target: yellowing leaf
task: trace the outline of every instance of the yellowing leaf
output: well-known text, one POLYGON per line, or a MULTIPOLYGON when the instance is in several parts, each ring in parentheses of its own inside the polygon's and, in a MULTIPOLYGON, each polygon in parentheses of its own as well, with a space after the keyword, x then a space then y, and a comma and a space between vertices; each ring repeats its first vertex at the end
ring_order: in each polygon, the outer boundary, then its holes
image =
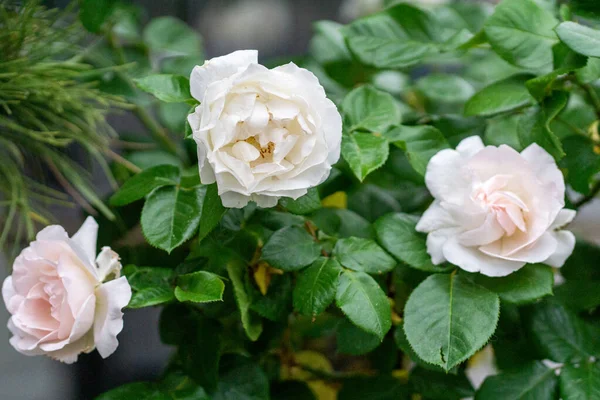
POLYGON ((274 274, 282 275, 283 271, 270 267, 267 263, 261 262, 254 271, 254 279, 262 295, 266 295, 271 281, 271 276, 274 274))
POLYGON ((347 205, 348 197, 346 193, 342 191, 338 191, 328 196, 322 200, 322 206, 332 208, 347 209, 347 205))

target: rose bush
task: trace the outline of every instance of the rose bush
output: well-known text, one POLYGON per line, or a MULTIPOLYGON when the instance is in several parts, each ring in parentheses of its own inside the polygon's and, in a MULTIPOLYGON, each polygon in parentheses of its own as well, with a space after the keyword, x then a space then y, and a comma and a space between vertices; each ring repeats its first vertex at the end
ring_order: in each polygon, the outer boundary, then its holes
POLYGON ((2 289, 3 300, 11 316, 8 326, 13 335, 10 340, 11 345, 18 351, 26 355, 45 355, 66 363, 74 363, 82 352, 88 353, 96 349, 104 359, 109 356, 118 348, 117 336, 124 326, 121 309, 127 305, 131 297, 131 290, 126 277, 120 277, 121 266, 118 255, 108 247, 103 247, 96 258, 97 222, 90 216, 75 235, 70 238, 62 227, 57 225, 47 227, 38 233, 35 241, 22 251, 13 264, 13 274, 5 279, 2 289))
MULTIPOLYGON (((82 1, 82 19, 104 35, 88 54, 103 72, 99 88, 128 97, 135 114, 151 135, 153 143, 132 143, 124 133, 118 142, 120 154, 109 153, 119 189, 109 197, 110 207, 91 199, 86 206, 105 207, 114 220, 101 220, 103 241, 121 255, 131 295, 127 308, 161 307, 157 330, 163 343, 174 348, 164 374, 157 380, 129 383, 99 396, 101 400, 130 398, 287 400, 366 399, 498 400, 524 398, 545 400, 594 398, 600 375, 600 282, 598 245, 585 241, 581 225, 600 191, 600 54, 596 46, 600 33, 592 2, 504 0, 496 6, 466 0, 422 7, 415 2, 380 1, 381 11, 344 25, 331 21, 317 21, 307 55, 281 66, 280 59, 258 64, 256 51, 246 50, 204 61, 200 37, 190 27, 172 17, 157 18, 136 30, 138 16, 113 0, 82 1), (110 14, 103 26, 95 16, 98 8, 110 14), (103 63, 108 49, 117 49, 108 66, 103 63)), ((120 308, 128 299, 124 278, 104 277, 106 259, 118 260, 106 249, 94 265, 91 242, 52 226, 17 259, 4 291, 18 350, 70 360, 95 346, 104 355, 114 348, 121 319, 120 308), (112 323, 98 323, 105 298, 113 299, 112 323), (121 282, 124 288, 103 297, 102 289, 121 282)), ((0 208, 7 204, 9 224, 16 205, 0 199, 0 208)), ((0 161, 1 185, 12 184, 0 161)))
POLYGON ((203 184, 217 183, 221 200, 225 207, 241 208, 251 200, 261 207, 274 207, 280 197, 297 198, 307 193, 307 189, 322 183, 328 176, 332 165, 339 159, 342 127, 341 118, 335 106, 326 96, 323 87, 312 73, 292 63, 269 70, 258 63, 257 51, 247 50, 212 59, 193 69, 190 79, 191 94, 201 103, 188 118, 197 145, 201 180, 203 184))
POLYGON ((565 187, 562 174, 550 154, 536 144, 532 144, 520 153, 505 145, 498 147, 491 146, 485 147, 480 137, 476 136, 462 140, 455 150, 442 150, 430 159, 425 177, 427 186, 435 200, 423 215, 416 227, 417 231, 429 233, 427 240, 427 249, 435 265, 448 261, 470 272, 479 272, 488 276, 505 276, 521 268, 528 263, 545 263, 554 267, 561 267, 575 246, 575 237, 570 231, 559 230, 573 220, 576 211, 563 209, 564 205, 565 187))

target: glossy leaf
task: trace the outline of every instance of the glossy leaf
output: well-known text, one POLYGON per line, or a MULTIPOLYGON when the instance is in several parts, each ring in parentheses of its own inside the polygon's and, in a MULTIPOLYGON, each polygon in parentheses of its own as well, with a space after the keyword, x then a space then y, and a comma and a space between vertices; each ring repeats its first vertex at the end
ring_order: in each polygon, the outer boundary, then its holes
POLYGON ((475 396, 475 400, 503 400, 512 399, 516 400, 537 399, 554 399, 557 393, 557 378, 553 369, 546 368, 541 362, 535 362, 514 370, 504 372, 487 378, 475 396))
POLYGON ((348 318, 356 325, 364 330, 377 336, 381 341, 391 326, 391 310, 387 297, 375 280, 365 273, 346 270, 340 276, 339 283, 336 294, 336 303, 348 318))
POLYGON ((314 240, 312 236, 302 228, 295 226, 291 226, 279 230, 273 234, 265 244, 262 250, 262 258, 272 266, 287 271, 293 271, 301 269, 312 263, 319 257, 320 251, 320 247, 314 240))
POLYGON ((218 275, 205 271, 199 271, 188 274, 182 275, 177 278, 177 285, 174 292, 176 299, 182 302, 187 301, 201 303, 219 301, 223 301, 223 294, 225 287, 224 283, 218 275))
POLYGON ((123 273, 127 278, 132 290, 132 297, 128 306, 130 308, 139 308, 158 305, 172 301, 175 298, 173 285, 174 271, 170 268, 148 267, 138 267, 133 265, 129 265, 124 268, 123 273))
POLYGON ((355 133, 353 134, 344 134, 342 140, 342 154, 357 178, 362 182, 369 174, 382 166, 387 159, 389 152, 389 145, 385 138, 368 133, 355 133))
POLYGON ((470 116, 487 116, 510 111, 533 104, 534 100, 525 86, 525 81, 532 76, 526 75, 518 75, 493 83, 476 93, 465 105, 465 115, 470 116))
POLYGON ((556 32, 561 41, 574 51, 589 57, 600 57, 600 31, 571 21, 565 21, 556 27, 556 32))
POLYGON ((342 266, 356 271, 374 274, 380 274, 392 270, 396 265, 396 261, 389 255, 375 242, 371 240, 362 238, 351 237, 351 238, 342 239, 338 240, 333 251, 333 254, 342 266))
POLYGON ((391 126, 400 123, 400 113, 393 97, 388 93, 376 89, 370 86, 362 86, 348 93, 342 104, 342 109, 345 116, 345 129, 349 132, 358 130, 363 131, 376 132, 380 133, 385 131, 391 126))
POLYGON ((295 200, 290 198, 282 198, 279 203, 290 212, 294 214, 305 215, 313 212, 321 208, 321 200, 317 188, 310 188, 306 194, 295 200))
POLYGON ((552 66, 552 46, 559 41, 554 31, 558 22, 551 13, 542 8, 532 0, 505 0, 496 7, 494 14, 486 22, 484 26, 485 33, 493 49, 504 59, 514 65, 533 70, 546 69, 552 66))
POLYGON ((155 75, 151 75, 141 78, 133 80, 139 88, 151 94, 163 102, 174 103, 194 101, 190 93, 190 86, 188 78, 178 75, 159 74, 155 75))
POLYGON ((240 314, 243 328, 246 334, 251 341, 257 341, 263 330, 262 322, 258 316, 250 311, 251 298, 250 297, 246 290, 245 278, 247 275, 247 268, 243 261, 235 257, 229 257, 226 268, 233 287, 234 295, 240 314))
POLYGON ((454 273, 432 275, 420 284, 411 294, 405 308, 405 320, 404 329, 408 340, 417 354, 425 361, 442 367, 447 371, 464 361, 485 345, 495 330, 499 316, 500 303, 497 295, 481 286, 473 283, 463 276, 454 273))
POLYGON ((421 175, 425 175, 426 168, 429 161, 437 152, 449 147, 447 140, 439 130, 431 126, 424 125, 422 126, 399 126, 390 130, 385 133, 385 137, 391 142, 404 151, 412 167, 421 175))
POLYGON ((527 265, 519 270, 505 277, 488 277, 481 274, 476 274, 474 280, 477 283, 498 294, 500 299, 509 303, 520 304, 529 303, 547 295, 551 295, 554 282, 554 273, 551 267, 539 264, 527 265))
POLYGON ((119 190, 110 197, 110 204, 114 206, 123 206, 143 198, 155 189, 159 187, 178 184, 180 179, 180 173, 179 168, 171 165, 160 165, 143 170, 138 174, 127 180, 119 190))
POLYGON ((600 399, 600 367, 597 362, 587 362, 576 365, 565 365, 561 370, 559 381, 560 383, 560 392, 562 400, 596 400, 600 399))
POLYGON ((336 260, 328 258, 321 257, 314 262, 311 266, 299 273, 293 293, 293 301, 294 307, 299 313, 314 317, 322 313, 334 300, 339 278, 342 268, 336 260))

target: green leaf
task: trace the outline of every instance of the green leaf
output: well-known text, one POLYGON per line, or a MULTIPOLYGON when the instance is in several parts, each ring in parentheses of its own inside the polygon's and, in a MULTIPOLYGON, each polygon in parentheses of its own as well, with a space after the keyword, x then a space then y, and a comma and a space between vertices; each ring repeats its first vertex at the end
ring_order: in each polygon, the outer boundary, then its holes
POLYGON ((411 362, 412 361, 420 367, 431 370, 436 371, 445 372, 440 366, 434 365, 427 362, 421 359, 418 354, 414 351, 407 339, 404 328, 404 322, 402 322, 395 328, 394 335, 394 341, 397 347, 410 358, 411 362))
POLYGON ((560 395, 563 400, 596 400, 600 399, 600 367, 597 362, 589 362, 576 365, 566 364, 561 370, 559 381, 560 383, 560 395))
POLYGON ((190 55, 197 56, 201 62, 202 52, 202 42, 200 36, 192 29, 179 19, 170 16, 166 17, 153 18, 150 23, 145 27, 143 34, 144 41, 150 50, 155 53, 171 55, 190 55))
POLYGON ((482 386, 476 394, 475 400, 513 400, 554 399, 557 394, 557 379, 554 370, 547 368, 540 362, 533 362, 517 369, 501 373, 498 375, 488 377, 484 382, 482 386))
POLYGON ((198 240, 201 240, 207 236, 219 223, 227 210, 222 204, 220 197, 218 194, 218 189, 216 184, 209 185, 204 185, 196 188, 202 198, 202 206, 198 236, 198 240))
POLYGON ((439 130, 434 127, 425 125, 419 126, 399 126, 392 129, 385 133, 384 136, 395 145, 405 151, 407 157, 412 167, 421 175, 425 175, 427 165, 432 156, 441 150, 449 147, 447 140, 439 130))
POLYGON ((600 156, 594 150, 594 143, 587 137, 577 135, 565 138, 562 143, 564 150, 567 155, 561 162, 561 166, 567 167, 566 180, 578 193, 587 194, 590 192, 590 186, 594 177, 600 170, 600 156))
POLYGON ((148 267, 137 267, 133 265, 128 265, 123 270, 124 275, 126 276, 132 289, 132 297, 128 306, 130 308, 139 308, 153 306, 169 302, 175 299, 172 282, 174 277, 174 271, 170 268, 148 267))
POLYGON ((555 296, 560 302, 576 312, 592 310, 600 306, 600 282, 596 281, 588 281, 568 280, 555 288, 555 296))
POLYGON ((456 75, 434 73, 426 76, 420 79, 416 82, 416 88, 427 98, 433 101, 444 103, 462 103, 468 100, 475 92, 472 85, 464 79, 456 75))
POLYGON ((321 200, 317 188, 310 188, 306 194, 295 200, 288 198, 282 198, 279 203, 290 212, 294 214, 302 215, 309 214, 321 208, 321 200))
POLYGON ((330 208, 322 208, 311 216, 311 220, 315 223, 317 227, 328 235, 340 238, 356 236, 367 238, 374 238, 373 228, 370 223, 364 218, 352 211, 346 209, 330 208))
POLYGON ((343 380, 343 385, 338 395, 338 400, 408 400, 410 397, 408 393, 408 388, 400 380, 391 376, 382 375, 371 377, 357 377, 343 380))
POLYGON ((188 375, 197 383, 210 392, 214 391, 217 385, 219 366, 221 355, 221 339, 220 334, 223 330, 222 326, 214 320, 206 318, 195 313, 188 316, 188 319, 185 324, 172 326, 172 329, 179 329, 183 331, 183 339, 179 344, 178 355, 184 371, 188 375))
POLYGON ((120 189, 110 197, 110 204, 113 206, 123 206, 143 198, 155 189, 163 186, 172 185, 178 185, 180 178, 180 173, 179 168, 171 165, 159 165, 144 170, 126 181, 120 189))
POLYGON ((241 317, 242 324, 248 338, 253 341, 256 341, 262 332, 263 329, 262 322, 258 316, 250 311, 250 297, 246 290, 245 278, 247 277, 247 267, 242 260, 234 256, 230 256, 227 262, 226 267, 228 274, 232 284, 235 298, 241 317))
POLYGON ((423 398, 430 399, 450 400, 468 398, 472 398, 475 392, 470 382, 463 374, 455 375, 438 371, 434 371, 420 367, 417 367, 410 372, 409 380, 413 386, 415 392, 419 393, 423 398))
POLYGON ((251 290, 252 296, 251 309, 263 317, 275 322, 284 320, 288 317, 291 311, 292 297, 292 283, 290 274, 274 275, 269 285, 267 295, 262 295, 253 285, 251 290))
POLYGON ((352 57, 346 46, 344 37, 341 31, 344 25, 331 21, 318 21, 313 24, 315 33, 309 45, 309 51, 316 61, 322 65, 343 61, 351 61, 352 57))
POLYGON ((589 357, 600 355, 600 329, 585 322, 559 304, 548 301, 535 305, 530 324, 531 330, 539 347, 543 352, 545 357, 557 362, 571 362, 586 361, 589 357))
POLYGON ((600 57, 600 31, 571 21, 566 21, 557 26, 555 30, 561 41, 574 51, 589 57, 600 57))
POLYGON ((396 261, 381 248, 377 243, 372 240, 362 238, 353 237, 338 240, 332 253, 342 266, 357 271, 372 274, 380 274, 391 271, 396 265, 396 261))
POLYGON ((118 1, 116 0, 81 0, 80 5, 80 12, 79 17, 83 25, 89 32, 96 33, 100 32, 101 29, 105 22, 112 14, 118 1))
POLYGON ((352 134, 344 134, 342 140, 341 151, 344 158, 348 163, 354 174, 361 182, 365 179, 367 175, 379 168, 386 162, 389 154, 389 146, 388 142, 385 138, 368 133, 354 133, 352 134))
POLYGON ((314 317, 322 313, 331 303, 334 299, 338 283, 339 276, 342 270, 337 260, 321 257, 310 266, 299 273, 296 284, 293 291, 293 302, 295 310, 302 314, 309 316, 314 317))
POLYGON ((437 266, 432 263, 431 258, 427 252, 425 235, 418 233, 415 229, 418 218, 407 214, 399 213, 385 215, 378 219, 374 224, 378 242, 382 245, 382 247, 399 260, 414 268, 428 272, 441 272, 449 269, 451 267, 443 266, 437 266))
POLYGON ((340 277, 339 283, 336 294, 336 303, 348 318, 356 325, 364 330, 377 336, 381 341, 391 326, 391 309, 386 295, 373 278, 364 273, 345 270, 340 277))
POLYGON ((550 127, 550 124, 565 107, 567 105, 568 95, 566 92, 555 92, 552 96, 545 99, 538 109, 534 110, 522 116, 518 128, 518 132, 521 145, 526 147, 533 143, 537 143, 556 159, 561 159, 564 155, 564 151, 560 140, 553 132, 550 127))
POLYGON ((505 0, 496 7, 494 14, 486 22, 484 26, 485 33, 494 51, 511 64, 532 70, 549 69, 552 65, 552 46, 559 41, 553 29, 559 24, 552 14, 539 6, 531 0, 505 0))
POLYGON ((435 42, 439 42, 443 39, 436 30, 436 23, 429 14, 415 7, 403 3, 389 8, 384 11, 358 20, 346 27, 343 32, 346 37, 348 46, 354 55, 364 64, 384 69, 394 69, 403 68, 417 63, 428 56, 438 53, 439 49, 435 42))
POLYGON ((176 298, 181 302, 188 301, 198 303, 202 303, 218 301, 222 301, 225 286, 220 277, 212 273, 205 271, 199 271, 179 276, 177 280, 177 286, 174 293, 176 298))
POLYGON ((163 102, 174 103, 178 103, 190 101, 194 101, 191 96, 189 82, 188 78, 179 75, 157 74, 133 80, 137 86, 144 91, 151 94, 163 102))
POLYGON ((376 89, 371 86, 365 85, 351 91, 345 98, 342 104, 342 109, 345 116, 345 127, 348 133, 357 130, 381 133, 388 129, 391 126, 400 123, 401 118, 399 110, 393 97, 388 93, 376 89))
POLYGON ((381 340, 374 334, 367 332, 346 320, 343 320, 337 327, 336 335, 337 351, 341 354, 352 355, 356 356, 365 354, 370 352, 376 348, 381 344, 381 340))
POLYGON ((202 189, 184 190, 176 186, 160 187, 149 195, 143 208, 141 218, 142 230, 148 242, 152 245, 170 253, 174 249, 192 237, 197 229, 200 222, 202 207, 202 189))
POLYGON ((213 400, 269 400, 269 382, 267 377, 263 371, 256 365, 247 363, 241 365, 237 365, 220 378, 217 391, 213 396, 213 400))
POLYGON ((420 284, 411 294, 405 308, 404 329, 408 340, 415 351, 424 361, 440 366, 447 371, 464 361, 485 345, 495 330, 499 316, 499 299, 497 295, 459 275, 453 273, 432 275, 420 284))
POLYGON ((262 258, 272 266, 287 271, 293 271, 301 269, 312 263, 319 257, 320 251, 320 247, 314 240, 312 236, 302 228, 295 226, 290 226, 279 230, 274 233, 265 244, 262 250, 262 258))
POLYGON ((134 382, 119 387, 103 394, 96 398, 96 400, 129 400, 133 399, 156 400, 172 400, 172 397, 166 393, 162 392, 157 384, 149 382, 134 382))
POLYGON ((489 144, 495 146, 499 146, 503 144, 507 145, 520 152, 523 149, 520 143, 517 130, 521 115, 519 114, 511 114, 507 115, 503 115, 488 119, 486 122, 487 124, 484 136, 486 144, 489 144))
POLYGON ((488 277, 478 273, 474 277, 474 281, 478 284, 498 294, 500 299, 509 303, 519 304, 530 303, 542 297, 552 294, 552 289, 554 281, 554 274, 552 268, 545 265, 537 264, 525 265, 525 267, 505 277, 488 277))
POLYGON ((516 75, 497 82, 495 82, 476 93, 465 105, 465 115, 470 116, 488 116, 504 112, 512 111, 533 104, 533 99, 526 87, 525 82, 532 77, 529 75, 516 75))

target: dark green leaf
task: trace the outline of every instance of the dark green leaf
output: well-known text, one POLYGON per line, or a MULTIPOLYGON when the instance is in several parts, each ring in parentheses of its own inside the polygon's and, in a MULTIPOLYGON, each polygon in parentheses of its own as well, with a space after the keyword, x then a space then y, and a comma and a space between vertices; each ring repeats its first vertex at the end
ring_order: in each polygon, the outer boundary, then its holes
POLYGON ((532 76, 528 75, 516 75, 491 84, 475 94, 465 105, 465 115, 470 116, 487 116, 510 111, 533 104, 533 100, 524 83, 532 76))
POLYGON ((425 125, 421 126, 398 126, 387 132, 384 135, 388 140, 403 150, 404 150, 409 161, 412 166, 419 174, 424 175, 426 170, 427 165, 432 156, 441 150, 450 147, 442 133, 437 129, 431 126, 425 125))
POLYGON ((222 301, 225 286, 220 277, 212 273, 205 271, 199 271, 179 276, 177 280, 177 286, 174 293, 176 298, 181 302, 188 301, 198 303, 202 303, 218 301, 222 301))
POLYGON ((120 189, 110 197, 110 204, 113 206, 122 206, 131 203, 144 197, 158 187, 169 185, 178 185, 180 178, 180 173, 179 168, 171 165, 159 165, 144 170, 126 181, 120 189))
POLYGON ((555 92, 552 96, 545 99, 538 109, 523 115, 520 120, 518 130, 520 142, 524 148, 533 143, 537 143, 556 159, 561 159, 564 155, 563 147, 560 140, 553 132, 550 127, 550 124, 567 104, 568 96, 567 92, 555 92))
POLYGON ((204 185, 196 189, 202 198, 202 207, 198 237, 199 241, 205 237, 216 227, 227 210, 222 204, 220 197, 218 194, 218 189, 216 184, 209 185, 204 185))
POLYGON ((554 370, 547 368, 540 362, 535 362, 511 371, 504 372, 498 375, 489 377, 485 380, 482 386, 476 394, 475 400, 530 400, 555 399, 557 392, 557 379, 554 370))
POLYGON ((394 341, 397 347, 410 358, 411 362, 412 361, 420 367, 431 370, 436 371, 445 372, 442 368, 436 365, 431 364, 421 359, 418 355, 413 349, 407 339, 404 329, 404 323, 402 322, 395 328, 394 335, 394 341))
POLYGON ((559 381, 560 383, 560 392, 562 400, 596 400, 600 399, 600 367, 597 362, 587 362, 576 365, 565 365, 561 370, 559 381))
POLYGON ((179 102, 193 101, 190 92, 189 80, 185 77, 176 75, 162 74, 158 74, 156 75, 150 75, 143 78, 135 79, 134 81, 139 88, 153 95, 160 100, 166 102, 181 103, 179 102))
POLYGON ((439 52, 436 42, 444 40, 435 29, 439 29, 432 17, 427 13, 415 7, 403 3, 389 8, 384 11, 358 20, 344 29, 344 33, 349 47, 362 63, 380 68, 396 69, 406 67, 414 64, 426 57, 439 52))
POLYGON ((497 6, 493 15, 486 21, 484 28, 487 38, 495 52, 512 64, 524 68, 535 70, 546 69, 552 66, 552 46, 559 41, 553 29, 559 24, 551 13, 545 10, 531 0, 505 0, 497 6))
POLYGON ((519 304, 530 303, 542 297, 552 294, 552 289, 554 281, 554 274, 552 268, 541 264, 534 264, 532 265, 527 265, 519 270, 505 277, 488 277, 481 274, 477 274, 473 277, 475 282, 498 294, 501 299, 509 303, 519 304))
POLYGON ((597 154, 594 148, 595 144, 588 138, 578 135, 569 137, 563 140, 563 146, 564 150, 567 155, 562 161, 561 165, 567 168, 566 178, 567 182, 579 193, 586 194, 590 193, 590 186, 594 177, 600 170, 600 155, 597 154))
POLYGON ((266 295, 262 295, 258 290, 254 289, 250 308, 263 317, 275 321, 280 321, 285 319, 291 311, 292 295, 292 283, 290 274, 276 275, 272 277, 266 295))
POLYGON ((600 306, 600 282, 596 281, 586 281, 568 280, 555 288, 555 296, 560 302, 576 312, 592 310, 600 306))
POLYGON ((548 301, 535 305, 531 319, 531 329, 538 345, 546 357, 557 362, 583 361, 592 356, 600 356, 600 329, 585 322, 559 304, 548 301))
POLYGON ((229 257, 226 267, 232 284, 236 301, 240 312, 242 324, 247 336, 253 341, 256 341, 262 332, 263 329, 262 322, 259 317, 250 311, 250 297, 246 290, 247 267, 243 261, 236 257, 229 257))
POLYGON ((555 28, 556 32, 561 41, 574 51, 580 54, 591 57, 600 57, 600 31, 571 21, 563 22, 555 28))
POLYGON ((453 273, 432 275, 420 284, 411 294, 405 308, 404 329, 408 340, 417 354, 425 361, 442 367, 447 371, 464 361, 485 345, 495 330, 498 321, 500 301, 497 295, 459 275, 453 273))
POLYGON ((308 193, 295 200, 288 198, 283 198, 280 200, 280 204, 289 211, 294 214, 305 215, 313 212, 321 208, 321 200, 319 196, 318 190, 315 188, 308 189, 308 193))
POLYGON ((83 25, 89 32, 98 33, 101 29, 104 23, 111 15, 118 1, 116 0, 81 0, 80 13, 79 17, 83 25))
POLYGON ((487 126, 485 132, 485 140, 486 144, 497 146, 504 144, 509 146, 518 151, 522 151, 523 149, 520 143, 517 130, 521 115, 517 114, 511 114, 509 115, 502 115, 487 120, 487 126))
POLYGON ((324 231, 328 235, 340 238, 356 236, 368 238, 373 238, 374 234, 373 229, 370 223, 362 217, 354 212, 346 209, 330 208, 324 208, 319 210, 311 216, 311 220, 316 224, 319 229, 324 231))
POLYGON ((364 330, 377 336, 381 341, 391 326, 391 309, 387 297, 375 280, 365 273, 345 270, 340 277, 336 295, 336 303, 353 323, 364 330))
POLYGON ((392 270, 396 265, 396 261, 372 240, 362 238, 352 237, 351 238, 341 239, 337 241, 333 253, 337 260, 345 267, 356 271, 374 274, 380 274, 392 270))
POLYGON ((158 188, 149 195, 142 211, 141 220, 142 231, 150 244, 170 253, 174 249, 192 237, 196 231, 200 222, 202 207, 202 188, 187 190, 172 186, 158 188))
POLYGON ((287 271, 293 271, 301 269, 312 263, 319 257, 320 251, 320 246, 314 241, 313 237, 300 227, 294 226, 290 226, 279 230, 273 234, 265 244, 262 250, 262 259, 274 267, 287 271))
POLYGON ((136 382, 124 385, 103 394, 96 398, 96 400, 129 400, 133 399, 156 400, 173 400, 167 393, 162 392, 157 384, 149 382, 136 382))
POLYGON ((387 214, 374 223, 378 241, 382 246, 385 249, 397 259, 404 262, 410 266, 417 269, 428 272, 438 272, 450 269, 444 265, 438 266, 433 264, 426 248, 425 235, 416 232, 415 228, 418 219, 410 215, 401 213, 387 214))
POLYGON ((366 85, 353 90, 345 98, 342 104, 342 109, 345 116, 345 129, 349 132, 357 130, 381 133, 388 129, 391 126, 400 123, 401 115, 393 97, 388 93, 376 89, 371 86, 366 85))
POLYGON ((137 267, 133 265, 129 265, 124 268, 123 273, 127 278, 132 290, 132 297, 128 306, 130 308, 139 308, 151 306, 169 302, 174 300, 174 295, 172 281, 174 277, 174 271, 169 268, 147 267, 137 267))
POLYGON ((389 152, 389 145, 385 138, 368 133, 355 133, 351 134, 344 134, 342 138, 342 144, 341 151, 344 158, 348 163, 356 177, 362 182, 367 175, 379 168, 386 162, 389 152))
POLYGON ((338 262, 332 259, 321 257, 310 266, 303 271, 299 273, 293 293, 293 301, 294 307, 299 313, 314 317, 322 313, 331 303, 334 300, 341 268, 338 262))
POLYGON ((235 367, 220 378, 217 392, 216 392, 212 400, 269 400, 269 383, 267 377, 263 371, 256 365, 247 363, 235 367))
POLYGON ((475 392, 469 380, 463 375, 455 375, 426 369, 418 367, 411 371, 409 379, 413 386, 415 391, 427 399, 452 400, 473 397, 475 392))
POLYGON ((345 319, 338 325, 336 339, 338 352, 342 354, 353 355, 362 355, 370 352, 380 345, 381 343, 380 339, 375 335, 365 331, 345 319))
POLYGON ((391 376, 382 375, 380 376, 359 378, 355 378, 344 380, 344 383, 338 395, 338 400, 405 400, 409 399, 407 387, 399 380, 391 376))

